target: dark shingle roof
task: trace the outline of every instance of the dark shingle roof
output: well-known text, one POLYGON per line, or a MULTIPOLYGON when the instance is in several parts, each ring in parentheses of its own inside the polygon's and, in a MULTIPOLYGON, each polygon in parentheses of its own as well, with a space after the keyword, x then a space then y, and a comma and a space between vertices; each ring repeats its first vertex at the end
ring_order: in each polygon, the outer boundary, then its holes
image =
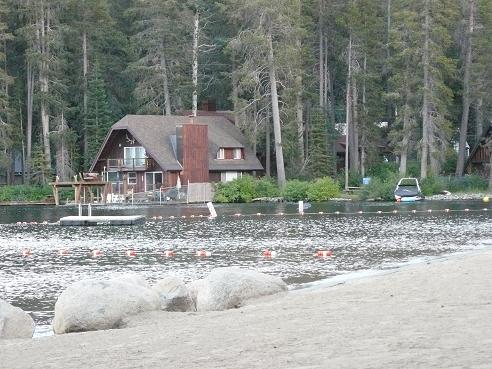
MULTIPOLYGON (((172 146, 171 137, 176 134, 176 126, 193 123, 191 118, 183 116, 137 115, 127 115, 112 126, 111 130, 108 134, 106 141, 114 130, 128 130, 141 145, 145 147, 146 151, 165 171, 182 169, 181 165, 176 158, 175 151, 172 146)), ((194 118, 194 123, 208 125, 209 155, 209 170, 263 170, 262 166, 246 143, 244 136, 237 127, 224 117, 220 116, 201 116, 194 118), (219 148, 243 148, 245 153, 245 160, 216 160, 216 154, 219 148)), ((93 167, 99 158, 102 149, 94 160, 93 167)))

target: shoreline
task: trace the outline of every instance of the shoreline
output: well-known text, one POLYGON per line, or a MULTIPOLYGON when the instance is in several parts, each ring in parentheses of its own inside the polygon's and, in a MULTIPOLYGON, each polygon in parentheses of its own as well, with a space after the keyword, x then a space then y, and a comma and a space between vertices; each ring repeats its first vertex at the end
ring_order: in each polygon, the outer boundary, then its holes
POLYGON ((475 251, 455 254, 427 262, 412 264, 378 275, 352 280, 337 285, 301 289, 251 302, 243 308, 220 312, 200 313, 176 313, 154 312, 128 319, 128 328, 122 329, 37 338, 33 340, 0 341, 1 360, 0 367, 11 368, 41 367, 52 368, 79 367, 106 367, 112 365, 123 368, 138 368, 167 366, 178 368, 214 368, 219 367, 242 368, 323 368, 330 363, 332 367, 357 368, 383 368, 420 367, 424 368, 473 367, 486 367, 492 360, 492 353, 487 349, 492 342, 492 322, 489 318, 492 310, 492 250, 486 247, 475 251))

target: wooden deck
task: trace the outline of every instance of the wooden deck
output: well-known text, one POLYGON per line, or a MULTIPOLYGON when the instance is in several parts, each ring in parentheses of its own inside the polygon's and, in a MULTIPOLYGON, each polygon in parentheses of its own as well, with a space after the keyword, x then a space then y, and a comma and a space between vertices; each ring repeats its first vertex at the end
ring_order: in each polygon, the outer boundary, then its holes
POLYGON ((145 216, 141 215, 133 215, 131 216, 70 216, 64 217, 59 220, 59 224, 63 226, 111 226, 128 225, 132 225, 141 224, 145 222, 145 216))

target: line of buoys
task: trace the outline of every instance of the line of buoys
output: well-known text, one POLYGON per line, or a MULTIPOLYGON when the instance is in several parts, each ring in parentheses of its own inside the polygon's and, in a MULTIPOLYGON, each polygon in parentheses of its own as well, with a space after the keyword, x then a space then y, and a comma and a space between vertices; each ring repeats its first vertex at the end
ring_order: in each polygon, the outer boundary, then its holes
MULTIPOLYGON (((262 256, 265 258, 276 258, 279 254, 279 252, 275 250, 266 249, 262 251, 262 256)), ((317 250, 314 256, 321 258, 329 257, 333 256, 333 250, 317 250)), ((210 257, 212 254, 212 252, 200 249, 195 251, 195 256, 200 257, 210 257)), ((90 253, 91 257, 96 258, 102 257, 105 254, 99 249, 93 249, 90 253)), ((125 255, 132 258, 137 256, 137 253, 135 249, 129 249, 125 251, 125 255)), ((32 256, 32 251, 28 248, 21 250, 21 257, 28 257, 32 256)), ((170 249, 163 251, 164 257, 173 257, 176 255, 174 250, 170 249)), ((63 248, 58 250, 58 256, 69 256, 69 249, 63 248)))
POLYGON ((323 257, 321 258, 327 257, 331 257, 333 255, 333 251, 331 250, 318 250, 315 255, 317 257, 323 257))
POLYGON ((39 222, 33 221, 28 222, 24 221, 19 221, 14 224, 19 225, 45 225, 49 224, 48 221, 39 222))
MULTIPOLYGON (((358 210, 354 212, 343 213, 339 211, 329 212, 317 211, 319 212, 303 212, 302 215, 346 215, 368 214, 366 215, 375 214, 402 214, 409 213, 413 214, 420 213, 436 213, 443 212, 447 213, 454 212, 463 212, 486 211, 492 210, 488 208, 476 209, 458 209, 452 210, 447 208, 445 209, 430 209, 418 210, 414 209, 410 210, 395 210, 382 211, 384 210, 368 211, 358 210)), ((299 213, 285 213, 283 212, 267 214, 259 212, 255 213, 249 214, 238 213, 223 215, 220 217, 234 217, 267 216, 299 216, 299 213)), ((172 215, 168 217, 158 216, 154 216, 150 219, 156 220, 167 219, 175 219, 179 218, 183 219, 192 218, 202 218, 213 219, 215 218, 201 214, 198 215, 180 216, 174 216, 172 215)), ((28 223, 23 223, 19 222, 16 224, 30 224, 28 223)))

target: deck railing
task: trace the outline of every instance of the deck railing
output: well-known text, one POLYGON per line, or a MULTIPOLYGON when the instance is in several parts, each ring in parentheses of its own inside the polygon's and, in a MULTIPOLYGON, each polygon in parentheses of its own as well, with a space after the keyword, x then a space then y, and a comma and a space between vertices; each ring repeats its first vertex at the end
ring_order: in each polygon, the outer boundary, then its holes
POLYGON ((156 165, 154 160, 150 158, 127 158, 123 159, 119 158, 110 158, 108 159, 104 159, 99 161, 106 167, 106 170, 115 170, 113 169, 130 171, 139 170, 150 170, 154 169, 156 165))

